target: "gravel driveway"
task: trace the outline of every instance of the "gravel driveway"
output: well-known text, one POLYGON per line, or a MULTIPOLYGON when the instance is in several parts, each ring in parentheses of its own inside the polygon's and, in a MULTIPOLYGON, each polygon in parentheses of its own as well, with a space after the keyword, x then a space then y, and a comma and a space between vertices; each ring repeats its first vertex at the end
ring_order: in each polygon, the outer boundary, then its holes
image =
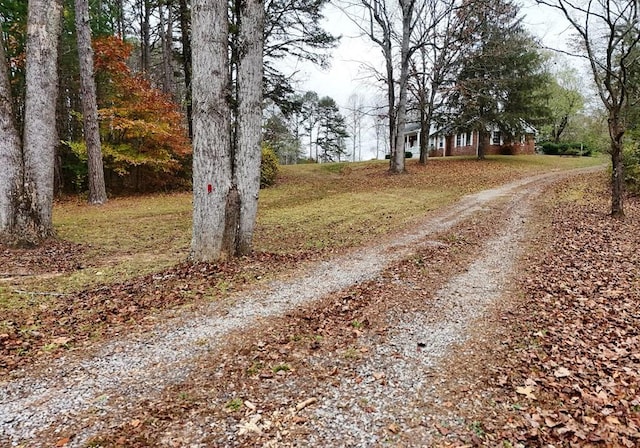
MULTIPOLYGON (((315 425, 304 439, 298 439, 299 446, 317 446, 336 439, 336 446, 376 446, 383 443, 390 421, 399 428, 414 416, 421 401, 427 399, 433 386, 422 372, 437 365, 452 345, 465 339, 469 326, 488 306, 501 300, 520 250, 532 204, 544 187, 565 174, 553 173, 532 177, 466 197, 399 236, 305 268, 290 280, 276 282, 218 304, 212 304, 206 312, 170 319, 144 335, 131 335, 107 342, 89 356, 71 354, 33 372, 23 372, 17 379, 4 383, 0 391, 0 443, 4 446, 44 447, 52 445, 51 434, 72 432, 75 436, 65 446, 83 446, 95 433, 107 429, 123 419, 124 409, 135 403, 155 396, 167 386, 180 383, 192 373, 192 360, 224 345, 228 333, 249 330, 258 322, 282 315, 301 306, 307 306, 331 293, 377 277, 390 265, 433 243, 429 236, 443 231, 488 208, 502 210, 505 221, 496 225, 507 230, 484 242, 481 254, 463 273, 450 279, 435 295, 434 306, 427 312, 398 312, 385 340, 369 340, 372 351, 358 368, 361 378, 385 378, 384 385, 379 381, 342 381, 339 386, 320 391, 323 400, 306 403, 315 425), (353 403, 365 396, 376 412, 365 412, 353 403)), ((262 417, 257 413, 248 412, 243 432, 259 431, 262 417)), ((194 440, 190 446, 204 446, 194 440)), ((273 437, 274 446, 278 446, 278 437, 273 437)))

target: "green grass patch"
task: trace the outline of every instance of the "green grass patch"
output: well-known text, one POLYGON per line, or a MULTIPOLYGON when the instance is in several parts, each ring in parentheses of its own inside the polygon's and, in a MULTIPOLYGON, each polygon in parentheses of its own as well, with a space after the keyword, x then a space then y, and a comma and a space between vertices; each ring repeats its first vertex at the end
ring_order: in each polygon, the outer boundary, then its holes
MULTIPOLYGON (((407 161, 407 175, 389 175, 387 161, 329 164, 310 164, 281 167, 281 174, 276 186, 261 191, 258 220, 254 243, 254 250, 286 254, 308 251, 332 253, 336 249, 364 244, 405 227, 438 209, 454 202, 467 194, 494 187, 525 176, 555 170, 562 170, 604 163, 604 158, 574 158, 538 155, 534 156, 491 156, 482 162, 471 158, 431 158, 425 167, 412 160, 407 161)), ((44 275, 15 277, 9 282, 0 282, 0 310, 44 306, 51 302, 64 300, 64 296, 22 294, 18 291, 66 293, 127 280, 141 275, 161 271, 188 258, 191 233, 192 201, 190 193, 176 193, 111 199, 106 205, 96 207, 79 200, 65 200, 54 205, 54 223, 58 238, 84 245, 82 266, 73 271, 44 275)), ((227 281, 221 281, 213 288, 223 293, 230 287, 227 281)))

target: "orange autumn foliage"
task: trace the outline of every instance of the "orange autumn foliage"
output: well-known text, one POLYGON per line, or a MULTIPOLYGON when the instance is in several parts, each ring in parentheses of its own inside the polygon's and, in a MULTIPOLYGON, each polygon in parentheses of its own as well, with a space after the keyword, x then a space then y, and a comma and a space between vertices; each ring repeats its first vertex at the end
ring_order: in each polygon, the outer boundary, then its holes
POLYGON ((98 38, 94 42, 96 82, 97 81, 101 137, 106 168, 123 177, 135 174, 138 184, 163 188, 169 187, 171 182, 184 182, 185 161, 191 153, 190 143, 183 125, 184 119, 178 105, 167 95, 152 86, 148 79, 139 74, 132 73, 126 62, 131 56, 132 46, 116 36, 98 38))

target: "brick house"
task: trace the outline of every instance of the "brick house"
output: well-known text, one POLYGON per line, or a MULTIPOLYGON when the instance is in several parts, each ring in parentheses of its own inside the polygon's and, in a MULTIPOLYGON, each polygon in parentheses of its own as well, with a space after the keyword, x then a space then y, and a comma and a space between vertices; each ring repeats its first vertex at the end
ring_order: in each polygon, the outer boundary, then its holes
MULTIPOLYGON (((441 129, 432 129, 428 140, 429 157, 452 156, 476 156, 478 153, 479 131, 467 131, 443 128, 441 129)), ((487 126, 489 141, 485 148, 485 155, 500 154, 510 155, 535 153, 535 141, 536 129, 527 123, 523 122, 524 132, 511 141, 507 141, 504 135, 496 125, 487 126)), ((421 133, 420 124, 412 124, 405 127, 405 151, 411 152, 413 157, 419 157, 421 133)))

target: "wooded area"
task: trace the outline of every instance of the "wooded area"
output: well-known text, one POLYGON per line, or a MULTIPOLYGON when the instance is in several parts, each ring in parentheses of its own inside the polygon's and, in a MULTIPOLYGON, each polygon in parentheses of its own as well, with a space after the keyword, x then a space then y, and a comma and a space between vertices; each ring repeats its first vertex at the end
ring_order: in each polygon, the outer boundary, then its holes
MULTIPOLYGON (((261 146, 273 151, 282 163, 355 160, 362 149, 363 118, 375 121, 376 153, 389 154, 391 173, 405 172, 404 130, 408 123, 417 123, 426 137, 436 128, 479 133, 478 157, 483 159, 490 126, 497 126, 504 141, 513 141, 533 125, 542 137, 558 142, 576 137, 576 120, 585 101, 575 71, 552 68, 557 63, 524 26, 520 6, 509 0, 404 0, 398 4, 379 0, 339 3, 342 10, 383 55, 384 70, 370 67, 374 87, 384 91, 384 101, 369 105, 355 94, 344 115, 335 99, 312 91, 299 91, 296 77, 282 69, 281 60, 299 59, 326 66, 339 39, 321 28, 326 1, 273 0, 255 5, 189 0, 35 0, 27 3, 15 0, 0 4, 5 69, 2 84, 3 175, 0 184, 0 228, 5 240, 33 244, 52 235, 50 216, 55 194, 88 194, 89 203, 102 204, 112 194, 194 188, 195 217, 208 216, 201 226, 221 228, 202 240, 194 238, 194 246, 218 247, 228 256, 249 251, 257 198, 261 146), (222 221, 213 226, 211 215, 222 221)), ((576 34, 579 49, 570 54, 587 59, 606 115, 613 167, 612 214, 623 217, 624 181, 638 186, 638 105, 640 97, 637 2, 594 1, 587 9, 564 0, 537 2, 562 11, 576 34)), ((603 116, 590 119, 583 114, 579 143, 603 145, 603 116)), ((420 140, 420 162, 426 164, 430 148, 428 138, 420 140)), ((194 235, 205 235, 198 223, 194 235)))

